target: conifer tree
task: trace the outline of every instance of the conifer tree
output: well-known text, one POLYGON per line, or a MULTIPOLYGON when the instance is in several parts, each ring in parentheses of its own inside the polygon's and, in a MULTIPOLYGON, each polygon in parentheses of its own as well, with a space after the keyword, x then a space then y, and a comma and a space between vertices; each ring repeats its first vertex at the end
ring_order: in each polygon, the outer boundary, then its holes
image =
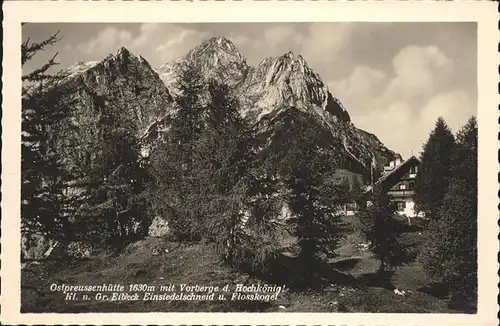
MULTIPOLYGON (((343 198, 339 198, 335 196, 337 189, 328 187, 323 181, 320 175, 314 170, 307 166, 293 170, 294 179, 289 179, 289 184, 291 191, 290 200, 290 208, 294 215, 295 233, 298 239, 298 244, 300 248, 299 259, 310 271, 314 271, 327 259, 335 256, 335 250, 342 233, 341 222, 341 215, 338 211, 341 204, 345 203, 343 198), (327 192, 330 196, 326 197, 327 192)), ((343 193, 338 197, 344 197, 343 193)))
MULTIPOLYGON (((63 195, 65 175, 61 165, 61 159, 56 150, 54 136, 57 132, 58 125, 67 111, 69 104, 61 101, 61 95, 50 87, 59 77, 49 72, 56 64, 57 52, 48 62, 41 67, 22 75, 23 86, 22 91, 22 110, 21 171, 22 184, 21 189, 21 209, 22 229, 26 235, 38 233, 57 239, 64 239, 68 229, 68 220, 63 211, 64 203, 63 195)), ((33 42, 29 39, 21 45, 21 58, 23 66, 37 54, 60 40, 57 33, 42 42, 33 42)))
POLYGON ((290 141, 286 160, 280 163, 280 173, 283 177, 289 190, 288 201, 292 216, 292 224, 295 228, 294 233, 298 240, 300 266, 304 269, 298 272, 304 281, 312 281, 310 273, 318 273, 326 259, 336 256, 335 249, 343 234, 343 228, 340 210, 341 206, 346 203, 348 196, 348 189, 335 176, 335 166, 331 151, 319 147, 318 138, 326 137, 326 135, 318 135, 316 129, 310 127, 311 119, 298 124, 294 124, 290 131, 294 136, 290 141))
POLYGON ((424 212, 427 218, 432 219, 436 218, 438 209, 441 207, 444 196, 449 180, 451 172, 452 157, 454 148, 454 137, 446 123, 441 116, 436 122, 434 130, 432 131, 428 140, 424 146, 418 173, 415 182, 415 201, 416 211, 420 212, 424 212))
POLYGON ((168 218, 170 226, 176 236, 180 239, 197 239, 201 237, 200 217, 198 213, 201 202, 192 196, 200 189, 196 179, 199 175, 194 169, 194 149, 199 138, 205 127, 203 115, 206 110, 207 92, 203 77, 197 67, 190 63, 186 63, 180 72, 176 87, 179 91, 176 101, 177 105, 175 116, 171 124, 170 129, 164 140, 152 154, 150 158, 152 172, 156 181, 158 206, 159 214, 168 218))
POLYGON ((242 240, 245 236, 243 216, 248 209, 247 195, 248 191, 246 175, 250 162, 251 152, 249 130, 239 113, 237 101, 231 96, 228 87, 214 80, 207 82, 210 101, 207 106, 206 119, 206 128, 201 134, 194 149, 193 167, 196 172, 196 182, 198 187, 195 200, 202 204, 198 212, 202 217, 204 234, 212 239, 229 264, 234 262, 236 251, 243 246, 242 240))
POLYGON ((476 120, 473 116, 468 122, 457 134, 457 144, 453 156, 452 175, 441 207, 438 213, 438 219, 431 222, 428 228, 428 240, 420 256, 420 260, 427 273, 435 280, 447 284, 452 294, 453 301, 459 301, 468 298, 476 298, 477 284, 477 143, 478 137, 476 120))
POLYGON ((396 208, 395 203, 391 201, 389 196, 378 187, 373 190, 372 205, 362 208, 359 213, 360 217, 363 222, 363 226, 362 230, 366 238, 370 244, 370 249, 376 258, 380 259, 380 263, 378 272, 382 273, 388 269, 399 266, 406 262, 408 257, 406 250, 399 240, 400 228, 400 224, 393 218, 396 208))
MULTIPOLYGON (((150 218, 146 209, 147 203, 143 193, 149 180, 148 174, 140 154, 139 142, 136 135, 136 127, 133 122, 126 119, 120 119, 120 112, 127 109, 106 101, 99 101, 100 97, 89 89, 85 90, 94 98, 94 102, 101 113, 99 123, 106 131, 100 135, 98 149, 90 163, 80 165, 77 177, 85 175, 86 182, 83 186, 83 193, 78 194, 72 203, 76 220, 74 224, 75 232, 82 240, 109 245, 119 248, 128 241, 143 237, 146 233, 150 218)), ((85 150, 89 151, 93 149, 91 147, 85 150)))
POLYGON ((248 171, 245 176, 245 183, 247 187, 248 215, 245 223, 246 241, 246 261, 253 271, 271 277, 276 277, 281 280, 282 274, 280 270, 282 264, 278 262, 283 249, 282 237, 289 237, 293 232, 293 225, 284 213, 288 213, 288 190, 282 191, 286 186, 286 181, 277 169, 276 164, 278 154, 272 151, 268 152, 266 156, 260 158, 258 150, 258 139, 255 135, 255 130, 251 129, 249 135, 251 149, 248 160, 249 164, 248 171))
POLYGON ((232 264, 243 237, 243 215, 248 209, 247 197, 248 187, 245 176, 251 159, 251 138, 249 129, 239 114, 238 103, 230 94, 228 87, 214 80, 205 81, 196 66, 188 63, 179 78, 181 93, 177 99, 178 109, 165 143, 153 154, 152 159, 157 180, 160 186, 159 199, 162 203, 163 214, 167 216, 171 226, 179 239, 205 239, 215 242, 220 252, 228 263, 232 264))

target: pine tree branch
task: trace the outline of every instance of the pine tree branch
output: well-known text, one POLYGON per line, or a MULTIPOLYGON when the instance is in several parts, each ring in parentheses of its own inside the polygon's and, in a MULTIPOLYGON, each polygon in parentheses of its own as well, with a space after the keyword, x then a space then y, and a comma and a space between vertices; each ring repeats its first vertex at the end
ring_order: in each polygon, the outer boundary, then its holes
POLYGON ((28 61, 39 51, 43 51, 47 46, 52 45, 60 41, 62 38, 58 37, 59 31, 58 31, 47 39, 39 43, 34 42, 30 44, 31 39, 29 38, 22 44, 21 49, 22 58, 21 56, 22 66, 28 61))
POLYGON ((59 63, 55 61, 56 56, 57 58, 58 52, 56 52, 56 54, 45 64, 41 67, 32 71, 32 72, 22 76, 22 81, 41 81, 49 79, 54 78, 54 76, 46 74, 45 73, 48 69, 52 67, 52 66, 59 65, 59 63))

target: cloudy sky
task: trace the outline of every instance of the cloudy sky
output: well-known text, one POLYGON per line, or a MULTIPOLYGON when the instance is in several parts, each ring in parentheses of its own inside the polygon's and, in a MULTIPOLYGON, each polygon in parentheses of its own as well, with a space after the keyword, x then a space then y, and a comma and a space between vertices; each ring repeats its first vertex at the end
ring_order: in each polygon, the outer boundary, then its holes
POLYGON ((100 60, 123 46, 147 59, 153 67, 157 67, 182 55, 205 39, 214 36, 224 36, 233 41, 249 64, 256 64, 265 57, 278 55, 291 50, 302 55, 311 67, 318 72, 333 94, 340 99, 348 110, 355 125, 377 135, 386 146, 400 153, 406 158, 412 153, 419 154, 437 117, 443 116, 454 132, 477 112, 477 23, 455 23, 227 23, 181 24, 98 24, 94 23, 28 24, 23 26, 23 39, 41 40, 59 30, 63 40, 27 63, 22 69, 28 71, 38 66, 58 51, 59 69, 78 61, 100 60))

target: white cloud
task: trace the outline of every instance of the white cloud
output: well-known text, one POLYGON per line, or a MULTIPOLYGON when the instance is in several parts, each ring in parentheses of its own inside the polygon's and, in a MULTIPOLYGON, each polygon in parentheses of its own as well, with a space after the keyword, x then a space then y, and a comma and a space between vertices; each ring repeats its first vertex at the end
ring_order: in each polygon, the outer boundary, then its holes
POLYGON ((477 106, 470 93, 465 90, 455 88, 453 79, 455 62, 435 45, 422 47, 413 45, 405 47, 395 55, 392 61, 392 71, 388 73, 365 66, 358 66, 346 78, 328 83, 333 92, 346 105, 356 126, 365 129, 376 134, 386 146, 401 153, 405 158, 413 153, 418 155, 438 117, 442 115, 454 132, 466 122, 472 112, 476 112, 477 106))
POLYGON ((251 39, 240 32, 234 32, 230 34, 229 39, 242 51, 242 55, 246 57, 251 64, 256 64, 266 57, 271 56, 278 56, 290 50, 297 50, 300 45, 298 44, 304 36, 291 24, 283 24, 280 25, 268 27, 259 31, 259 36, 251 39))
POLYGON ((161 26, 160 24, 150 23, 142 23, 139 29, 139 36, 133 39, 130 46, 134 48, 140 48, 147 45, 152 45, 148 43, 152 41, 152 37, 156 34, 153 33, 157 33, 161 31, 161 26))
POLYGON ((229 38, 235 45, 237 47, 245 46, 251 42, 250 38, 244 35, 237 35, 231 34, 229 38))
POLYGON ((442 116, 454 133, 467 122, 471 115, 471 110, 475 105, 466 91, 456 89, 442 92, 432 97, 425 106, 421 107, 410 106, 407 102, 400 101, 396 101, 388 105, 387 109, 381 110, 370 110, 362 114, 355 117, 355 122, 357 127, 367 130, 376 134, 387 147, 401 153, 404 158, 407 158, 413 154, 418 156, 422 150, 422 146, 427 140, 433 128, 438 117, 442 116), (415 116, 415 111, 420 113, 415 116))
POLYGON ((338 57, 340 52, 347 47, 351 36, 355 29, 353 24, 347 23, 312 23, 305 26, 302 30, 295 24, 285 24, 270 26, 260 31, 260 36, 251 40, 241 34, 233 33, 231 38, 235 44, 244 46, 250 52, 242 54, 249 57, 251 62, 260 62, 265 56, 275 56, 280 55, 291 50, 302 55, 307 62, 312 66, 317 67, 334 62, 338 57))
POLYGON ((395 97, 410 101, 415 100, 424 96, 428 96, 441 90, 448 82, 453 72, 454 64, 452 60, 448 57, 435 45, 425 47, 412 45, 404 48, 394 57, 392 63, 395 76, 388 85, 385 96, 391 99, 395 97))
POLYGON ((470 118, 472 109, 476 108, 477 104, 473 102, 470 95, 465 90, 457 89, 453 89, 438 94, 432 97, 424 107, 420 111, 420 120, 429 132, 433 127, 437 117, 442 116, 451 128, 456 131, 470 118))
POLYGON ((303 38, 302 47, 302 53, 305 59, 312 62, 323 63, 330 63, 335 61, 340 53, 347 45, 355 29, 354 25, 349 23, 328 24, 324 23, 311 23, 308 28, 308 35, 303 38))
POLYGON ((280 45, 296 41, 294 36, 298 35, 296 30, 293 25, 279 25, 266 29, 263 34, 263 38, 267 46, 275 47, 279 47, 280 45))
POLYGON ((164 63, 177 58, 184 54, 207 37, 208 33, 173 24, 167 24, 145 23, 140 26, 138 35, 134 36, 130 31, 113 27, 107 27, 85 42, 75 45, 67 45, 64 49, 69 50, 76 49, 88 55, 92 55, 94 60, 98 60, 110 53, 114 53, 119 47, 124 46, 133 52, 142 55, 151 62, 157 62, 164 63))
POLYGON ((367 99, 372 99, 376 97, 380 94, 387 82, 387 77, 386 73, 380 70, 373 69, 367 66, 357 66, 348 77, 339 81, 330 82, 329 86, 333 94, 341 99, 344 104, 345 105, 355 111, 358 110, 362 110, 367 103, 367 99))
POLYGON ((419 137, 414 132, 416 126, 419 122, 411 120, 412 112, 412 108, 407 103, 400 101, 396 101, 388 106, 386 110, 368 110, 363 114, 355 117, 355 123, 357 127, 374 133, 387 147, 400 153, 405 159, 411 155, 412 150, 419 150, 419 148, 414 148, 416 145, 415 139, 419 137))
POLYGON ((107 27, 98 33, 97 36, 87 41, 76 46, 76 49, 86 54, 98 53, 101 55, 105 53, 110 53, 106 50, 117 48, 122 45, 128 43, 132 40, 132 36, 130 32, 123 30, 118 29, 114 27, 107 27))
POLYGON ((161 57, 161 62, 168 62, 172 60, 176 59, 188 52, 192 48, 200 43, 208 37, 207 33, 189 29, 183 29, 180 28, 176 29, 171 29, 162 34, 167 41, 156 47, 156 51, 161 57))
POLYGON ((141 25, 139 35, 133 41, 130 46, 132 51, 140 53, 147 53, 147 58, 152 61, 163 63, 173 60, 183 55, 193 47, 201 42, 207 37, 207 33, 203 32, 184 26, 168 24, 145 23, 141 25))

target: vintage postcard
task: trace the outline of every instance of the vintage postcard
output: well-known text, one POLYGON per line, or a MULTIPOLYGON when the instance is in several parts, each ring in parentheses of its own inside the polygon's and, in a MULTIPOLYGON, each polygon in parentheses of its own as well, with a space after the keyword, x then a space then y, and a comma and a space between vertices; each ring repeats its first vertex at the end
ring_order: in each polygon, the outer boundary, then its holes
POLYGON ((498 48, 497 12, 495 2, 308 2, 276 1, 206 2, 51 2, 13 1, 4 3, 2 180, 1 323, 14 324, 228 324, 455 325, 497 325, 498 265, 498 48))

